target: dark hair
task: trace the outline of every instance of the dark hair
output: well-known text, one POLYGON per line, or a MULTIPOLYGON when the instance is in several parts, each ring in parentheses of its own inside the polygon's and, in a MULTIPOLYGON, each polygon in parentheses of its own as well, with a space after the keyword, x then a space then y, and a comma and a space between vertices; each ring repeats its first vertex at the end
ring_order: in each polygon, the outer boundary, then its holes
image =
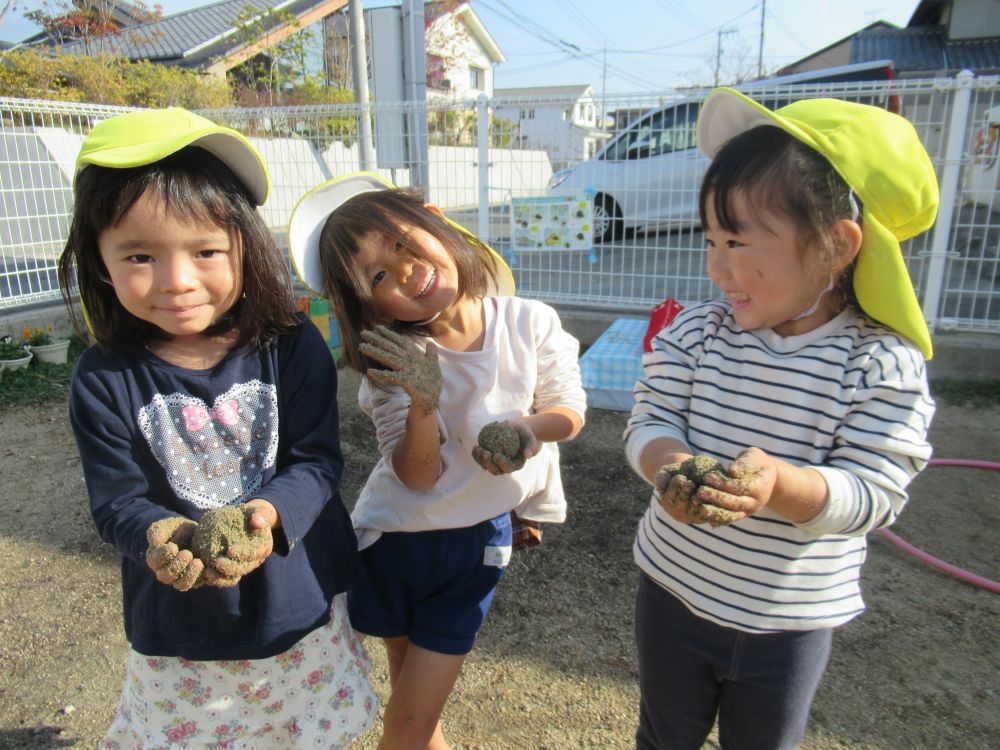
POLYGON ((237 336, 234 347, 263 346, 276 335, 297 325, 295 305, 288 268, 281 251, 250 198, 246 187, 221 160, 195 145, 183 149, 153 164, 121 169, 88 165, 77 174, 74 187, 75 201, 68 238, 59 262, 59 277, 64 299, 77 330, 84 330, 72 304, 73 288, 78 289, 86 320, 96 341, 101 345, 126 344, 140 345, 150 339, 169 339, 169 335, 151 323, 135 317, 120 304, 100 255, 98 237, 105 229, 115 226, 147 191, 163 199, 167 211, 191 221, 212 224, 240 237, 242 247, 240 260, 242 296, 226 315, 203 333, 207 336, 235 329, 237 336))
MULTIPOLYGON (((860 202, 843 179, 824 156, 777 126, 756 126, 732 138, 719 150, 705 174, 700 190, 699 205, 702 227, 707 225, 706 205, 710 199, 720 228, 734 233, 741 229, 733 204, 734 195, 743 197, 749 210, 765 227, 767 214, 785 217, 795 226, 800 245, 817 247, 822 262, 829 263, 835 256, 835 238, 830 230, 838 220, 851 217, 860 224, 860 202)), ((854 262, 837 279, 837 286, 847 302, 857 306, 852 283, 854 262)))
POLYGON ((360 331, 383 323, 397 330, 427 335, 427 328, 417 323, 384 319, 374 304, 370 280, 353 261, 358 252, 358 240, 375 229, 391 242, 405 242, 401 222, 423 229, 437 238, 453 258, 458 270, 458 296, 483 296, 497 277, 497 262, 487 246, 477 238, 461 230, 427 207, 420 191, 412 188, 396 188, 359 194, 343 203, 327 219, 320 236, 319 249, 325 294, 329 299, 340 328, 343 357, 346 363, 362 374, 370 367, 383 366, 366 358, 360 351, 360 331))

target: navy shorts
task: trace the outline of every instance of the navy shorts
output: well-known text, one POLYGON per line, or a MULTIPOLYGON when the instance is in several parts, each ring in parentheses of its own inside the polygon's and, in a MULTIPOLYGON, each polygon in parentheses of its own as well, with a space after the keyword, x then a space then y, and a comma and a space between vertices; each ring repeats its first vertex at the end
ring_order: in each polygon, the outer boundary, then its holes
POLYGON ((511 551, 511 526, 509 514, 505 514, 467 528, 383 533, 376 542, 361 552, 366 575, 362 583, 347 594, 351 625, 360 632, 382 638, 408 636, 412 643, 434 652, 457 655, 469 653, 488 611, 496 587, 505 572, 511 551))

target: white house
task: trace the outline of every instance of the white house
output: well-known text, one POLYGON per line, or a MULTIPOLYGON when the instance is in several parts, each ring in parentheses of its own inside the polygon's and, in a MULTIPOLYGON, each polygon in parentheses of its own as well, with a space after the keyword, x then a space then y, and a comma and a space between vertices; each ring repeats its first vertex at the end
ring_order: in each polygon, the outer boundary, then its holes
POLYGON ((512 88, 498 88, 494 90, 494 111, 497 116, 508 118, 516 125, 515 144, 523 148, 540 148, 548 153, 555 170, 574 162, 589 159, 602 146, 610 134, 601 125, 601 114, 598 101, 590 85, 512 88))
POLYGON ((493 96, 495 66, 507 61, 501 49, 468 3, 463 3, 453 10, 445 13, 432 20, 425 37, 428 99, 474 99, 483 94, 489 97, 493 96))

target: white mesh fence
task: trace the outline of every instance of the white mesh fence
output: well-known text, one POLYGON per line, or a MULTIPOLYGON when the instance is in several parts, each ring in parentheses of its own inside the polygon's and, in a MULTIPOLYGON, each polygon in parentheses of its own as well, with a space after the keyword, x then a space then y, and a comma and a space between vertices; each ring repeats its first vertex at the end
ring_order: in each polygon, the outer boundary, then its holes
MULTIPOLYGON (((323 180, 368 168, 398 184, 424 186, 428 199, 495 248, 512 266, 519 294, 554 303, 643 314, 667 297, 689 305, 715 292, 704 271, 704 238, 698 227, 697 192, 707 161, 696 150, 694 127, 705 90, 580 99, 529 97, 472 101, 274 108, 207 111, 201 114, 246 133, 265 159, 272 179, 272 193, 262 213, 281 243, 285 243, 287 217, 301 195, 323 180), (371 144, 359 142, 361 118, 370 118, 371 144)), ((1000 78, 959 77, 950 79, 797 85, 748 90, 749 95, 773 107, 802 97, 831 96, 890 107, 912 121, 934 161, 942 191, 942 206, 935 229, 904 244, 904 255, 928 320, 938 329, 1000 332, 1000 78)), ((122 108, 0 98, 0 310, 55 299, 59 296, 55 273, 72 203, 71 180, 76 151, 92 124, 122 108)))

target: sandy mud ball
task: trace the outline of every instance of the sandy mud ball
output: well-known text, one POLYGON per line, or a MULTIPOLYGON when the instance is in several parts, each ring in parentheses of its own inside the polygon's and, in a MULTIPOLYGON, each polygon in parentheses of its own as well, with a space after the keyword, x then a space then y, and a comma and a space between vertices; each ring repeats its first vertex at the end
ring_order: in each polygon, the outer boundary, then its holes
MULTIPOLYGON (((705 480, 708 475, 715 474, 729 477, 724 465, 715 459, 705 455, 696 455, 684 461, 665 465, 661 467, 657 473, 658 477, 664 475, 672 476, 682 475, 699 487, 706 484, 705 480)), ((688 503, 688 512, 692 515, 703 519, 714 527, 728 524, 740 519, 741 515, 713 504, 701 501, 695 494, 688 503)))
POLYGON ((484 426, 478 436, 478 444, 483 450, 502 455, 509 459, 515 468, 521 468, 525 461, 523 454, 525 446, 522 442, 521 436, 517 429, 505 422, 495 421, 484 426))
MULTIPOLYGON (((244 549, 266 544, 266 536, 254 532, 250 526, 250 514, 246 512, 242 506, 226 506, 209 510, 200 520, 192 536, 191 545, 192 552, 208 567, 213 567, 219 556, 227 556, 230 549, 234 547, 244 549)), ((246 566, 248 570, 240 572, 243 574, 255 568, 256 564, 246 566)), ((237 582, 239 578, 233 578, 232 585, 237 582)))

